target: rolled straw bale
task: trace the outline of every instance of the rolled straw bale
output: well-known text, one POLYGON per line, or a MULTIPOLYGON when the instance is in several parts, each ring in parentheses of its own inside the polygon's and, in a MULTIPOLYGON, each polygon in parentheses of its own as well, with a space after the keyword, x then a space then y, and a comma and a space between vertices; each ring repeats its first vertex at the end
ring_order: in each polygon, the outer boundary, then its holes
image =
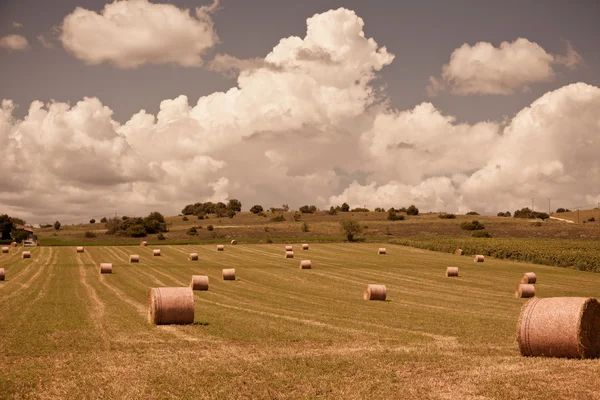
POLYGON ((147 241, 142 241, 140 244, 141 247, 146 247, 147 245, 147 241))
POLYGON ((223 280, 235 280, 235 269, 233 268, 229 269, 223 269, 222 272, 223 280))
POLYGON ((288 258, 293 258, 294 256, 294 252, 292 251, 286 251, 285 256, 286 260, 288 258))
POLYGON ((535 298, 530 300, 522 307, 517 326, 517 340, 521 354, 527 356, 566 357, 571 358, 588 358, 597 356, 600 350, 600 304, 596 298, 569 297, 556 297, 552 298, 535 298))
POLYGON ((76 252, 79 253, 80 253, 84 252, 84 248, 83 246, 79 246, 76 248, 76 252))
POLYGON ((101 263, 100 266, 100 273, 103 274, 112 274, 112 263, 101 263))
POLYGON ((198 259, 198 253, 190 253, 188 257, 188 260, 193 261, 197 261, 198 259))
POLYGON ((23 251, 22 253, 22 257, 23 259, 27 258, 31 258, 31 254, 30 251, 23 251))
POLYGON ((290 245, 286 245, 285 248, 286 253, 288 251, 293 251, 293 247, 290 245))
POLYGON ((528 272, 523 274, 521 279, 521 283, 526 284, 535 284, 537 279, 536 274, 532 272, 528 272))
POLYGON ((516 286, 515 293, 515 297, 518 298, 530 298, 535 296, 535 286, 531 284, 519 284, 516 286))
POLYGON ((377 284, 367 284, 365 288, 364 295, 364 300, 379 300, 383 301, 386 299, 387 291, 385 285, 377 284))
POLYGON ((454 253, 456 255, 462 255, 463 252, 462 249, 456 249, 454 253))
POLYGON ((4 268, 0 268, 0 281, 4 281, 5 279, 5 272, 4 268))
POLYGON ((482 255, 475 255, 474 258, 474 262, 484 262, 484 256, 482 255))
POLYGON ((149 322, 157 325, 170 324, 190 324, 194 322, 194 298, 193 291, 188 287, 162 287, 160 288, 151 288, 149 291, 149 322))
POLYGON ((17 242, 11 242, 10 246, 15 247, 17 247, 17 242))
POLYGON ((161 250, 159 249, 154 249, 153 252, 153 256, 161 256, 161 250))
POLYGON ((138 255, 130 255, 129 260, 129 262, 134 263, 139 263, 140 259, 140 256, 138 255))
POLYGON ((447 267, 446 272, 446 277, 458 277, 459 275, 458 267, 447 267))
POLYGON ((236 245, 237 243, 237 241, 235 240, 231 240, 231 245, 236 245))
POLYGON ((379 248, 378 250, 378 254, 386 254, 386 248, 379 248))
POLYGON ((309 245, 307 244, 302 244, 302 249, 305 250, 309 250, 309 245))
POLYGON ((2 248, 2 253, 9 253, 9 247, 5 246, 3 247, 2 248))
POLYGON ((312 264, 310 260, 302 260, 300 264, 300 269, 310 269, 312 268, 312 264))
POLYGON ((224 251, 224 245, 217 245, 217 251, 224 251))
POLYGON ((191 286, 192 290, 199 290, 204 291, 208 290, 209 286, 209 280, 208 276, 198 275, 193 275, 191 279, 191 286))

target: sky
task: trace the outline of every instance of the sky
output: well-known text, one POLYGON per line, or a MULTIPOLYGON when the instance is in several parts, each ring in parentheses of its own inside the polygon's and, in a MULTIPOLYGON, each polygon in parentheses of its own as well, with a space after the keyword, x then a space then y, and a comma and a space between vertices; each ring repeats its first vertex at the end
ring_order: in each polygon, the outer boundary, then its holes
POLYGON ((309 0, 295 3, 271 0, 184 0, 172 1, 124 0, 109 2, 94 0, 3 0, 0 9, 0 211, 32 222, 75 221, 112 214, 143 215, 155 210, 174 216, 188 203, 240 199, 245 210, 256 204, 269 206, 313 204, 322 209, 345 202, 352 206, 399 207, 414 204, 423 211, 496 213, 532 205, 547 212, 549 197, 553 208, 585 206, 600 203, 598 144, 600 137, 600 26, 598 1, 405 1, 309 0))

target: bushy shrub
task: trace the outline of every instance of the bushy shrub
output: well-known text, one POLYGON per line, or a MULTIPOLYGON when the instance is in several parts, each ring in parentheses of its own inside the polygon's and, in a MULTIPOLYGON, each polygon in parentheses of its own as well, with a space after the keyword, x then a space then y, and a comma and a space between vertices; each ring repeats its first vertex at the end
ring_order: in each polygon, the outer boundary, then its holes
POLYGON ((337 213, 337 209, 332 206, 331 206, 328 212, 329 215, 336 215, 337 213))
POLYGON ((303 232, 309 232, 309 225, 305 222, 303 222, 301 226, 302 233, 303 232))
POLYGON ((496 215, 499 217, 511 217, 511 215, 510 211, 505 211, 507 212, 500 212, 496 215))
POLYGON ((345 219, 340 221, 340 225, 343 232, 346 236, 349 241, 354 241, 354 237, 362 232, 363 229, 361 225, 358 221, 351 219, 345 219))
POLYGON ((467 212, 466 215, 480 215, 478 212, 474 211, 469 211, 471 212, 467 212))
POLYGON ((301 207, 300 206, 299 211, 302 213, 313 213, 317 211, 317 210, 316 206, 312 205, 305 205, 301 207))
POLYGON ((440 213, 438 217, 441 219, 455 219, 456 217, 456 215, 451 213, 440 213))
POLYGON ((60 230, 61 224, 59 221, 56 221, 53 225, 54 229, 56 230, 60 230))
POLYGON ((268 243, 273 243, 273 241, 270 235, 268 234, 266 235, 265 236, 265 242, 268 243))
POLYGON ((461 223, 460 228, 464 230, 481 230, 485 229, 485 226, 480 223, 476 220, 474 220, 470 222, 465 222, 461 223))
POLYGON ((394 209, 392 207, 388 213, 387 220, 394 221, 400 220, 404 220, 406 216, 402 215, 398 215, 394 209))
POLYGON ((187 216, 183 216, 182 218, 182 222, 183 220, 184 222, 189 220, 187 216))
POLYGON ((260 205, 254 205, 249 211, 253 213, 253 214, 257 214, 264 211, 262 206, 260 205))
POLYGON ((299 212, 294 212, 293 216, 293 220, 296 222, 299 222, 302 216, 303 215, 299 212))
POLYGON ((208 225, 207 228, 208 231, 213 231, 214 229, 213 225, 208 225))
POLYGON ((589 222, 595 222, 595 217, 592 217, 587 220, 589 222))
POLYGON ((278 215, 270 219, 270 221, 275 222, 281 222, 286 221, 285 216, 284 218, 283 214, 278 215))
POLYGON ((472 233, 472 237, 481 238, 491 238, 492 236, 489 232, 485 231, 477 231, 472 233))
POLYGON ((344 212, 348 212, 350 209, 349 205, 347 203, 343 203, 341 207, 341 211, 344 212))
POLYGON ((410 205, 406 210, 407 215, 411 215, 415 216, 419 215, 419 209, 413 205, 410 205))
POLYGON ((100 221, 100 223, 106 223, 107 222, 107 218, 105 217, 103 217, 100 221))
POLYGON ((93 219, 90 219, 89 223, 92 224, 93 224, 97 221, 96 220, 92 218, 93 219))
POLYGON ((157 236, 157 239, 160 240, 166 240, 166 238, 164 234, 163 233, 159 233, 157 236))
POLYGON ((533 219, 538 218, 544 220, 549 218, 549 214, 542 212, 536 212, 531 210, 527 207, 525 207, 520 210, 516 210, 513 215, 514 218, 522 218, 533 219))
POLYGON ((95 232, 91 231, 86 231, 84 234, 85 237, 88 238, 95 238, 97 236, 95 232))
POLYGON ((194 236, 198 234, 197 229, 194 225, 193 227, 189 228, 186 233, 187 235, 194 236))
POLYGON ((146 230, 144 226, 140 224, 136 224, 128 227, 126 231, 127 235, 127 236, 134 237, 143 237, 147 236, 146 230))

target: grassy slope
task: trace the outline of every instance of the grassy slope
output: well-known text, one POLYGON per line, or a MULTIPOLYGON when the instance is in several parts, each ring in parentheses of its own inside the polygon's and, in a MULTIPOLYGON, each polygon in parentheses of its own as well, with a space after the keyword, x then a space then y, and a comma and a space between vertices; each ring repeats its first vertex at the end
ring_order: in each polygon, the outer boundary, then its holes
POLYGON ((513 297, 514 286, 523 272, 537 272, 539 296, 596 296, 600 282, 599 275, 565 269, 495 260, 476 265, 468 258, 391 245, 386 256, 377 256, 378 243, 359 244, 313 244, 307 253, 296 248, 296 259, 284 259, 282 245, 228 245, 225 252, 216 252, 214 245, 162 246, 162 257, 151 257, 152 247, 88 247, 82 255, 67 247, 42 247, 34 249, 31 260, 21 260, 15 250, 0 256, 0 266, 7 269, 7 281, 0 283, 0 398, 290 398, 387 398, 442 399, 455 398, 542 399, 555 398, 596 399, 598 360, 521 358, 514 340, 515 327, 522 301, 513 297), (148 287, 187 285, 192 274, 207 274, 210 278, 210 291, 196 293, 196 323, 190 326, 154 327, 146 322, 148 287), (361 299, 365 283, 383 283, 388 287, 388 302, 366 302, 361 299), (236 267, 238 281, 228 283, 220 279, 221 268, 236 267), (98 275, 99 262, 113 262, 114 275, 98 275), (444 278, 444 270, 449 264, 460 267, 460 278, 444 278), (312 259, 313 270, 298 270, 301 258, 312 259), (127 263, 128 254, 141 254, 140 265, 127 263), (188 252, 198 251, 199 262, 186 261, 188 252))

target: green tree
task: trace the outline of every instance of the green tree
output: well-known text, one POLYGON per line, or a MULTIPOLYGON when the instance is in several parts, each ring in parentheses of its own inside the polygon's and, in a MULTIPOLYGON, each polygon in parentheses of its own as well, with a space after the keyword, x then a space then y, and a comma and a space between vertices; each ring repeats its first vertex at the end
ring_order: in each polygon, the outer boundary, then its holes
POLYGON ((53 225, 53 226, 55 230, 59 230, 61 226, 61 223, 58 221, 56 221, 53 225))
POLYGON ((239 200, 235 199, 230 199, 226 207, 228 210, 232 210, 236 212, 241 212, 242 207, 242 203, 239 200))
POLYGON ((4 215, 0 215, 0 225, 1 239, 4 240, 10 240, 11 238, 11 232, 13 228, 13 223, 11 219, 7 214, 2 214, 4 215))
POLYGON ((344 202, 341 207, 341 211, 344 212, 348 212, 350 210, 350 206, 346 203, 344 202))
POLYGON ((362 232, 363 228, 361 224, 357 221, 353 219, 345 219, 340 222, 341 228, 343 232, 346 236, 349 241, 354 241, 354 237, 362 232))
POLYGON ((105 217, 103 217, 100 221, 100 223, 106 223, 107 222, 107 218, 105 217))
POLYGON ((90 224, 94 224, 96 221, 96 220, 92 218, 89 222, 90 224))
POLYGON ((419 215, 419 209, 413 205, 410 205, 406 210, 407 215, 412 215, 416 216, 419 215))
POLYGON ((254 205, 249 211, 255 214, 257 214, 264 211, 262 206, 260 205, 254 205))

